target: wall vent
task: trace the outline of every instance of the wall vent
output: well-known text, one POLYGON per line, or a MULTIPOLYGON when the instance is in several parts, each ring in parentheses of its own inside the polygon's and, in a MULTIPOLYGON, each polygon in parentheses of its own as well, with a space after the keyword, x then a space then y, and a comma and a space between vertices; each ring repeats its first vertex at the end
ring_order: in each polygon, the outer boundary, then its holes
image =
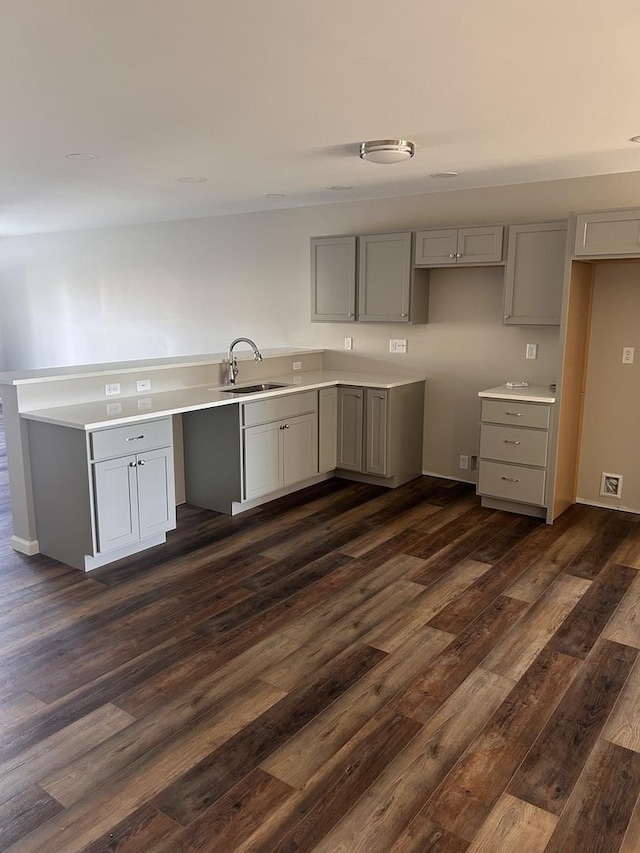
POLYGON ((600 495, 606 497, 610 497, 621 498, 623 477, 622 475, 605 472, 602 472, 601 478, 600 495))

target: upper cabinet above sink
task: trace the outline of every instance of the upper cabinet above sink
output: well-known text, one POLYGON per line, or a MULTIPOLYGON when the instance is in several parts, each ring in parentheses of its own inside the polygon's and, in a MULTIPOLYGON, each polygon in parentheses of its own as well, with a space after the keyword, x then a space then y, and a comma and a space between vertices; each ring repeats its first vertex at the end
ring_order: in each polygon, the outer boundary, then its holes
POLYGON ((415 248, 415 266, 434 267, 460 265, 500 264, 503 259, 504 226, 483 226, 481 227, 457 228, 420 231, 416 233, 415 248))

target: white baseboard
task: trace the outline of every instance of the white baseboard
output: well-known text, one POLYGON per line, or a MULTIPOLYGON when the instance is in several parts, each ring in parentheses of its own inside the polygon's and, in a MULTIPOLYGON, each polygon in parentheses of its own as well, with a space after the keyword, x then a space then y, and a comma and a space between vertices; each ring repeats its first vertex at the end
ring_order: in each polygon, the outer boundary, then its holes
POLYGON ((441 479, 445 479, 460 482, 466 483, 472 485, 476 485, 476 480, 471 480, 463 479, 461 478, 434 472, 426 471, 423 470, 422 473, 425 476, 429 476, 441 479))
POLYGON ((580 497, 576 498, 576 503, 590 506, 635 514, 640 514, 640 510, 621 505, 614 505, 607 503, 584 499, 580 497))
POLYGON ((12 549, 20 553, 30 556, 35 555, 39 553, 39 545, 38 540, 28 540, 13 534, 10 541, 12 549))

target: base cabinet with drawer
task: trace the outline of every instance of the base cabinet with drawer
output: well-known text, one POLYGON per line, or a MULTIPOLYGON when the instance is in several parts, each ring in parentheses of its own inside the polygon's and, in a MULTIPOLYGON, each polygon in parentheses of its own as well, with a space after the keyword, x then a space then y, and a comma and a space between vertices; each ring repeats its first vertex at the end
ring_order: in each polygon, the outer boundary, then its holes
POLYGON ((482 505, 539 517, 546 516, 550 434, 552 423, 553 406, 548 395, 543 402, 524 401, 516 399, 482 399, 478 484, 477 491, 482 497, 482 505))
POLYGON ((388 389, 347 386, 338 388, 337 415, 338 434, 336 472, 338 476, 395 487, 422 474, 422 446, 424 391, 424 382, 421 381, 388 389))
POLYGON ((87 571, 165 541, 167 531, 176 527, 172 421, 168 418, 102 429, 87 433, 82 430, 29 420, 30 455, 35 464, 33 470, 34 501, 40 552, 72 566, 87 571))

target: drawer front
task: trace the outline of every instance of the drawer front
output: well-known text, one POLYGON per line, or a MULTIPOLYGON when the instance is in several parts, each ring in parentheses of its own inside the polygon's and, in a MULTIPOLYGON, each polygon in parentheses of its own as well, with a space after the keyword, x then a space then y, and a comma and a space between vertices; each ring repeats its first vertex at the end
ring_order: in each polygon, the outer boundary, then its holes
POLYGON ((306 391, 298 393, 243 404, 243 425, 248 427, 263 423, 284 419, 311 412, 317 412, 318 404, 318 398, 317 391, 306 391))
POLYGON ((160 447, 170 446, 172 442, 172 422, 169 417, 158 421, 145 421, 134 424, 104 429, 91 433, 92 460, 98 460, 107 459, 160 447))
POLYGON ((550 424, 550 406, 540 404, 506 400, 487 400, 482 401, 482 421, 495 423, 516 425, 522 427, 528 427, 548 429, 550 424))
POLYGON ((479 465, 478 494, 486 496, 540 506, 545 506, 546 470, 526 468, 519 466, 481 460, 479 465))
POLYGON ((547 431, 483 424, 481 428, 480 449, 480 456, 485 459, 490 459, 514 463, 544 467, 547 463, 548 435, 547 431))

